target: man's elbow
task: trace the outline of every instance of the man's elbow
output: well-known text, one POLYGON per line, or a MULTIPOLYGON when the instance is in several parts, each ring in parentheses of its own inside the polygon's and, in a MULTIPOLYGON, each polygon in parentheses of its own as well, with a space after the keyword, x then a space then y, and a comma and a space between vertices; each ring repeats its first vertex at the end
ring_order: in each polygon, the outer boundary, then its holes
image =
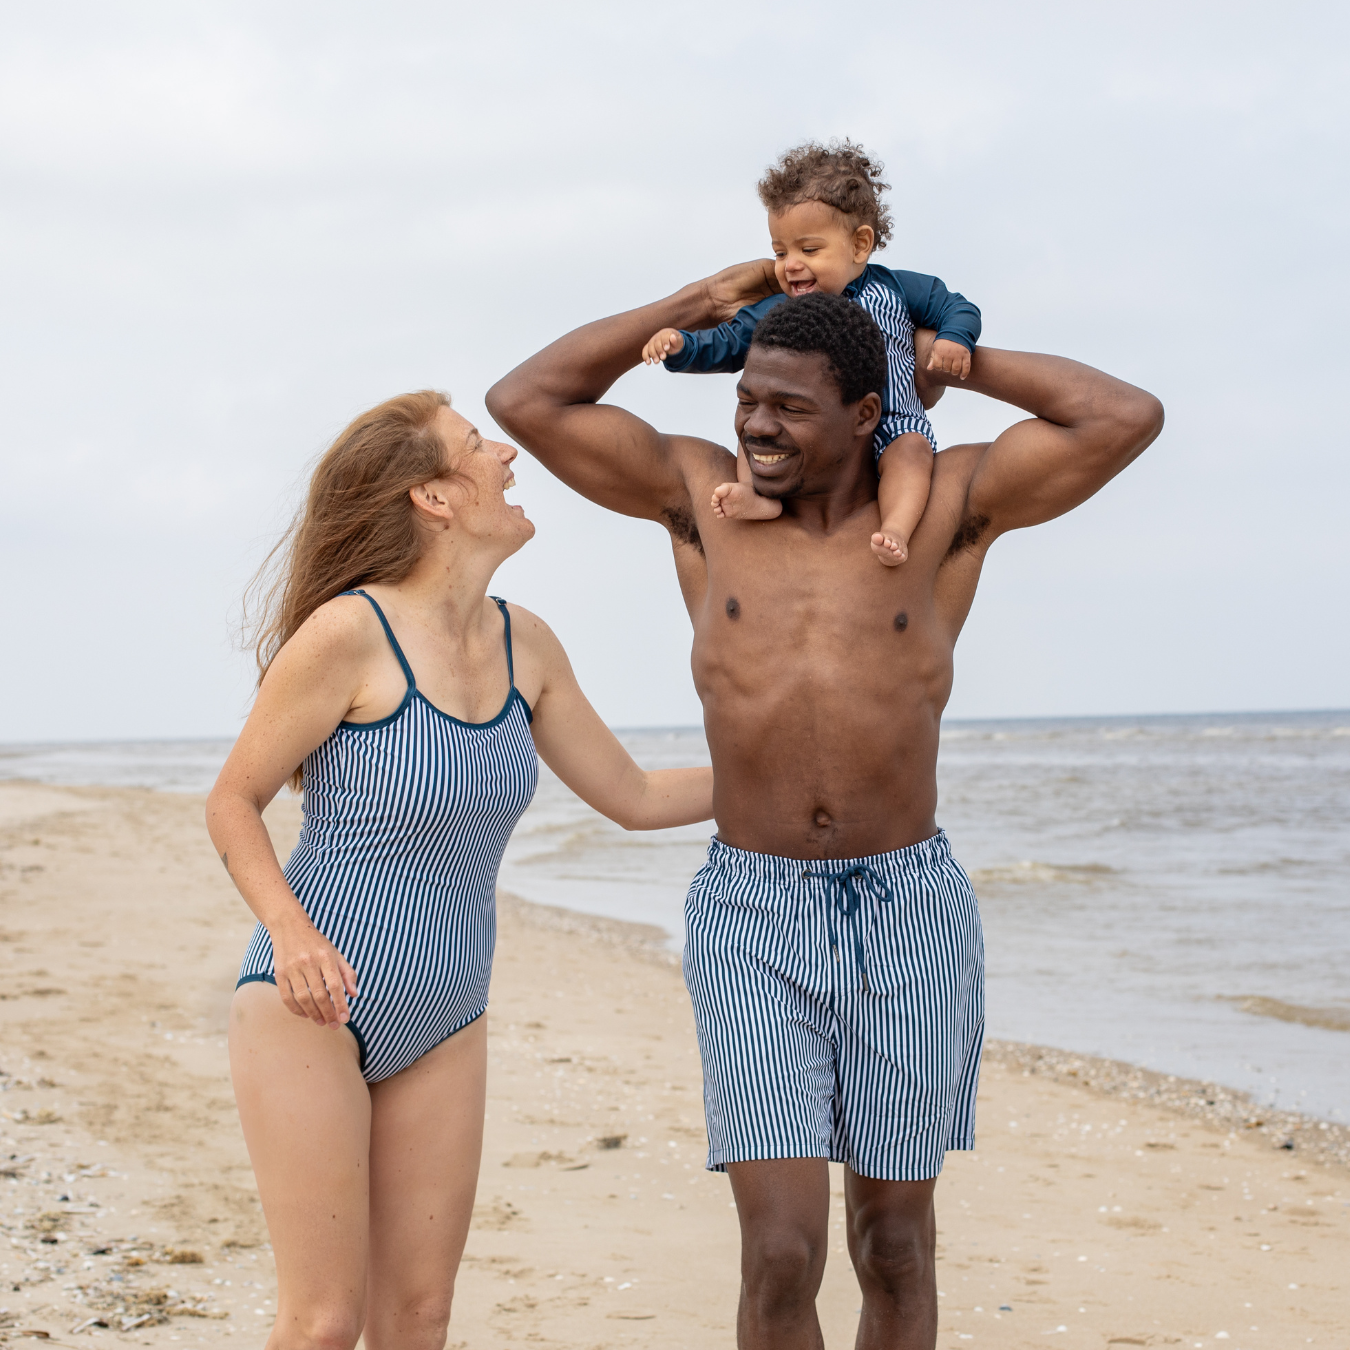
POLYGON ((509 431, 513 407, 516 401, 511 392, 511 376, 508 375, 497 381, 488 391, 485 397, 485 405, 489 414, 500 427, 509 431))
POLYGON ((1140 453, 1157 438, 1163 428, 1165 417, 1163 404, 1157 397, 1143 390, 1133 389, 1123 416, 1124 430, 1134 454, 1140 453))
POLYGON ((1112 467, 1110 472, 1117 472, 1141 454, 1157 437, 1162 429, 1164 418, 1163 405, 1154 395, 1140 389, 1125 385, 1102 411, 1105 415, 1098 445, 1105 464, 1112 467))

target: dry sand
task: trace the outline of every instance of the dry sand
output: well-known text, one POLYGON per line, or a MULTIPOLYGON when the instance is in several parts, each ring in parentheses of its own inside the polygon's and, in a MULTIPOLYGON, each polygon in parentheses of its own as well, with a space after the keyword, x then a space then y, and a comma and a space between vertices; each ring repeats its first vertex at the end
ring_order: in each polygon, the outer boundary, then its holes
MULTIPOLYGON (((262 1345, 276 1302, 270 1249, 231 1098, 223 1032, 235 971, 252 923, 204 838, 199 798, 141 791, 0 786, 0 1340, 262 1345)), ((1349 1345, 1346 1133, 1289 1118, 1262 1121, 1234 1094, 1073 1056, 1004 1045, 985 1056, 976 1153, 951 1155, 938 1191, 942 1347, 1223 1346, 1225 1350, 1349 1345)), ((739 1234, 726 1178, 706 1173, 696 1048, 680 974, 651 931, 504 900, 492 1006, 488 1121, 479 1199, 449 1337, 450 1346, 671 1347, 732 1345, 739 1234)), ((858 1302, 836 1202, 821 1310, 829 1347, 851 1346, 858 1302)), ((283 850, 298 828, 298 807, 288 799, 269 814, 283 850)))

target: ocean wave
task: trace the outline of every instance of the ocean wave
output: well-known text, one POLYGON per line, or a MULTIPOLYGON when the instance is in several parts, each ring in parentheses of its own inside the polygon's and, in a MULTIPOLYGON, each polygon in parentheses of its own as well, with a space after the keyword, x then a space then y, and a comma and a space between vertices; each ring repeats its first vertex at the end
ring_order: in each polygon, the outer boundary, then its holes
POLYGON ((1017 884, 1048 884, 1063 883, 1091 885, 1117 873, 1117 869, 1103 864, 1056 864, 1032 860, 1024 860, 1011 864, 975 869, 969 874, 977 889, 980 885, 1017 884))
POLYGON ((1240 1011, 1255 1015, 1327 1030, 1350 1032, 1350 1007, 1312 1007, 1295 1004, 1264 996, 1227 996, 1223 1000, 1236 1003, 1240 1011))

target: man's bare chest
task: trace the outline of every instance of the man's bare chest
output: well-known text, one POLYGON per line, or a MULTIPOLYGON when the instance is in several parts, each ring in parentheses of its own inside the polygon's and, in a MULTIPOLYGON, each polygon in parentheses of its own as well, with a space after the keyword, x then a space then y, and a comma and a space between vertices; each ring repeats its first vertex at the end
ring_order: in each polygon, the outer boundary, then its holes
POLYGON ((750 677, 762 685, 804 679, 822 687, 843 685, 881 695, 918 678, 926 681, 951 666, 934 610, 931 568, 922 565, 887 568, 878 562, 868 547, 869 521, 825 537, 781 522, 731 522, 714 520, 702 531, 707 571, 706 589, 691 611, 695 632, 692 666, 699 689, 729 676, 740 686, 750 677))

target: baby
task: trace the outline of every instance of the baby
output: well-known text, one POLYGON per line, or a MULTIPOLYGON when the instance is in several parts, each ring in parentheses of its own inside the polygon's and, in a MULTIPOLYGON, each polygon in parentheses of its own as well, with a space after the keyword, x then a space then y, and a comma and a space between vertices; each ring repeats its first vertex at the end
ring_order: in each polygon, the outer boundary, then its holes
MULTIPOLYGON (((891 213, 880 197, 890 186, 879 180, 884 166, 866 156, 861 147, 847 140, 824 146, 812 142, 787 151, 757 186, 767 213, 780 292, 740 310, 729 322, 699 333, 663 328, 646 343, 642 358, 676 372, 728 372, 742 369, 757 323, 774 306, 815 290, 845 295, 862 306, 878 324, 886 343, 888 375, 873 445, 879 477, 880 530, 872 535, 871 547, 882 563, 895 567, 907 559, 909 538, 925 510, 937 442, 915 387, 915 326, 938 330, 927 368, 966 378, 982 325, 978 308, 933 277, 881 267, 868 261, 891 237, 891 213)), ((718 486, 712 503, 719 517, 749 520, 775 519, 782 511, 781 502, 757 495, 743 447, 737 455, 737 482, 718 486)))

